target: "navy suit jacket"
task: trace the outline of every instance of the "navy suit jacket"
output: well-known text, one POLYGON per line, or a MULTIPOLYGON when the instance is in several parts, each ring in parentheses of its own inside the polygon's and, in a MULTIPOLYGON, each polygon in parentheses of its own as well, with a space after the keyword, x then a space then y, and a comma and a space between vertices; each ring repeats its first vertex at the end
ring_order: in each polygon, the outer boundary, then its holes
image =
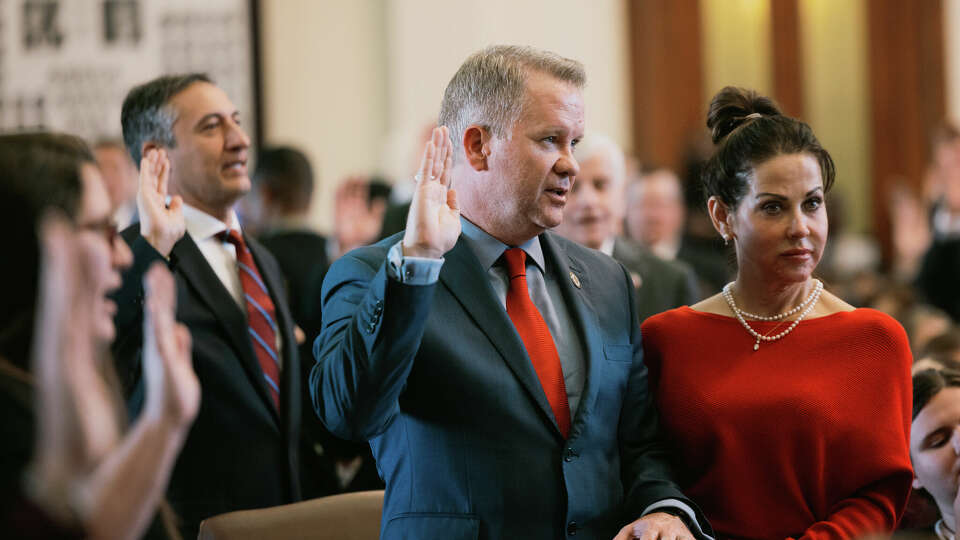
POLYGON ((386 487, 381 537, 385 539, 557 539, 575 531, 578 538, 610 540, 623 525, 637 518, 649 504, 668 497, 686 501, 671 479, 644 368, 632 281, 622 266, 606 256, 545 232, 540 237, 548 273, 561 284, 564 301, 587 352, 585 388, 567 441, 562 437, 525 348, 470 247, 462 237, 446 257, 437 284, 411 286, 387 277, 385 262, 388 249, 402 237, 398 234, 373 246, 356 249, 333 264, 323 286, 324 327, 314 347, 318 362, 310 376, 314 407, 329 430, 342 437, 369 439, 386 487))
MULTIPOLYGON (((176 319, 186 325, 192 334, 192 362, 201 386, 201 406, 172 472, 166 497, 182 522, 183 537, 195 539, 200 521, 213 515, 236 510, 266 507, 299 501, 300 371, 292 318, 287 307, 282 275, 273 257, 257 241, 244 236, 276 308, 277 322, 282 341, 283 367, 281 374, 280 411, 274 406, 248 332, 246 315, 218 278, 188 233, 172 247, 168 265, 175 278, 177 293, 176 319)), ((139 223, 121 233, 134 253, 134 264, 124 273, 122 288, 115 294, 119 311, 116 317, 117 337, 113 350, 118 373, 129 396, 128 407, 135 416, 142 405, 143 389, 139 358, 142 345, 143 277, 150 265, 165 260, 139 233, 139 223)))

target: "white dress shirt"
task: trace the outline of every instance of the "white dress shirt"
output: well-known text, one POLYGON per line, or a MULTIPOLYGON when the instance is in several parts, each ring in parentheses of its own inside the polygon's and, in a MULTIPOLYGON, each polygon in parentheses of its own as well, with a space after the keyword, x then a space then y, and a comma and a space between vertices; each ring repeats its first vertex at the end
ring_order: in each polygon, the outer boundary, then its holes
MULTIPOLYGON (((204 212, 184 203, 182 209, 187 231, 201 252, 207 262, 245 315, 247 310, 245 296, 238 271, 237 255, 235 246, 229 242, 220 240, 217 236, 221 232, 232 229, 242 233, 238 218, 234 210, 229 211, 227 224, 204 212)), ((276 332, 276 346, 278 353, 281 352, 281 337, 279 332, 276 332)), ((277 354, 278 360, 282 369, 282 354, 277 354)))

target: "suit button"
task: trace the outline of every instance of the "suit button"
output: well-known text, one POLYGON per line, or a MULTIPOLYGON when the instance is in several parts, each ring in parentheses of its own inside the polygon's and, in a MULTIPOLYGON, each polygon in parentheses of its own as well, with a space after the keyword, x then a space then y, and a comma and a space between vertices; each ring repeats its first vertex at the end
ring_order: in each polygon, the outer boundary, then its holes
POLYGON ((372 334, 374 331, 376 327, 376 324, 373 322, 371 322, 367 327, 368 332, 372 334))
POLYGON ((375 307, 374 313, 375 315, 379 315, 381 314, 383 310, 381 306, 379 305, 375 307))
POLYGON ((565 453, 564 457, 564 461, 567 462, 571 462, 577 458, 578 456, 573 449, 568 448, 565 453))
POLYGON ((567 535, 572 536, 576 535, 578 528, 578 524, 574 521, 572 521, 568 523, 567 528, 567 535))

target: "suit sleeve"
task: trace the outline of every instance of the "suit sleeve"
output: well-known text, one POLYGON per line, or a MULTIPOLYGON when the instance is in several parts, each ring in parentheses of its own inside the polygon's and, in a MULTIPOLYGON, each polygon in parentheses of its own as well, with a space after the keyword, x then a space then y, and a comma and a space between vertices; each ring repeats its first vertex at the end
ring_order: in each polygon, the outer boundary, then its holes
POLYGON ((679 509, 686 513, 688 508, 694 512, 697 524, 689 528, 695 533, 698 525, 701 530, 698 538, 709 538, 713 533, 705 517, 692 501, 685 497, 675 483, 649 385, 648 370, 644 364, 634 289, 627 270, 622 269, 625 288, 629 296, 630 314, 630 341, 633 359, 620 417, 619 432, 621 463, 621 474, 625 496, 623 524, 636 520, 652 507, 679 509))
POLYGON ((678 306, 686 305, 691 306, 696 303, 701 299, 701 293, 697 278, 694 272, 688 267, 683 267, 683 274, 682 297, 678 306))
POLYGON ((309 383, 313 406, 326 428, 339 437, 357 440, 369 439, 383 432, 399 412, 399 397, 404 388, 422 339, 436 284, 422 285, 408 285, 388 276, 384 248, 374 246, 353 251, 335 262, 328 272, 323 284, 323 329, 314 344, 316 363, 311 372, 309 383))

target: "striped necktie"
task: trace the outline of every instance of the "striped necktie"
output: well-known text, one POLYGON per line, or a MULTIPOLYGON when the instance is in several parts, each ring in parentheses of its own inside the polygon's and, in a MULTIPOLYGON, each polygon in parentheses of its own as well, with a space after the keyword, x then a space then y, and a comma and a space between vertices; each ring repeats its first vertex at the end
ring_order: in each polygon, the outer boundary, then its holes
POLYGON ((276 337, 278 331, 276 322, 275 307, 248 248, 238 230, 230 229, 216 235, 223 241, 235 245, 238 265, 238 272, 245 298, 249 335, 274 404, 279 411, 279 380, 280 371, 276 337))

